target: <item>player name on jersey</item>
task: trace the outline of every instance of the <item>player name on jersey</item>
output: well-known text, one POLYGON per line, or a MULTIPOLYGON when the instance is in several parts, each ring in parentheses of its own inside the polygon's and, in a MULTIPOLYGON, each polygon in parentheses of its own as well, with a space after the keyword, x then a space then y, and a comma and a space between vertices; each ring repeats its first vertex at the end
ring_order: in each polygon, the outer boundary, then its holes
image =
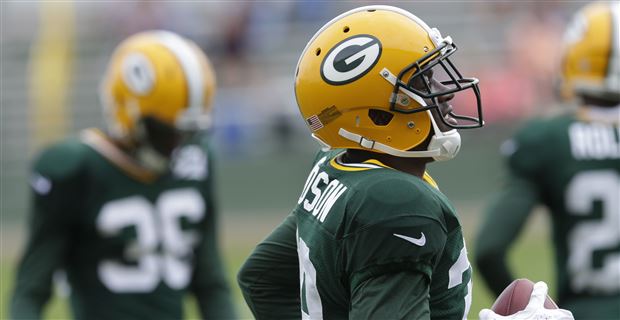
POLYGON ((616 159, 620 159, 620 129, 611 125, 599 123, 589 123, 575 122, 569 128, 569 134, 572 154, 575 159, 580 160, 593 160, 616 159))
POLYGON ((307 179, 302 192, 298 200, 298 204, 303 204, 303 209, 310 213, 322 223, 337 200, 347 189, 338 179, 334 179, 330 180, 328 174, 322 171, 319 172, 319 166, 326 161, 326 157, 322 157, 315 165, 311 171, 307 179))

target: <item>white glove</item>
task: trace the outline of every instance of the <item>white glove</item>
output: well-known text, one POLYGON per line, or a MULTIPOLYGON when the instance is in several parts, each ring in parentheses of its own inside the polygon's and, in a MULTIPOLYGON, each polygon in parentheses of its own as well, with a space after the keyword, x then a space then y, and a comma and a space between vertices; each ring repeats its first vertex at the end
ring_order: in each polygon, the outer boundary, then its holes
POLYGON ((499 315, 489 309, 482 309, 479 314, 479 318, 482 320, 513 320, 517 319, 522 320, 574 320, 572 313, 570 311, 562 309, 548 309, 544 308, 544 303, 546 299, 548 290, 547 284, 541 281, 535 284, 528 304, 525 309, 511 315, 505 316, 499 315))

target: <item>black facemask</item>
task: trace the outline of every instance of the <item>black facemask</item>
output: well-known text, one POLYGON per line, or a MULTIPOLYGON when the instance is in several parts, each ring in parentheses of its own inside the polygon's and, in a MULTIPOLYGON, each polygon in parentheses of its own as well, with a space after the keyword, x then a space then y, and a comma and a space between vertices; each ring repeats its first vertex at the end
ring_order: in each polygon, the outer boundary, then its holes
POLYGON ((143 135, 140 140, 144 143, 149 145, 156 151, 166 158, 169 158, 176 147, 179 146, 186 136, 187 134, 155 118, 147 116, 141 119, 141 124, 144 129, 143 135))

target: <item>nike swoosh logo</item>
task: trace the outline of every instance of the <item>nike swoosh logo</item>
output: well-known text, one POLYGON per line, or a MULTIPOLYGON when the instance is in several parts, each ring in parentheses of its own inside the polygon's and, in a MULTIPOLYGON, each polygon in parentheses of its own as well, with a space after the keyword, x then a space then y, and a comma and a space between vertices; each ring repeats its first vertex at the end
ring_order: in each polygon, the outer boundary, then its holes
POLYGON ((410 237, 404 235, 398 234, 392 234, 397 237, 405 240, 414 244, 418 246, 424 246, 426 243, 426 239, 424 234, 422 231, 420 238, 416 238, 410 237))

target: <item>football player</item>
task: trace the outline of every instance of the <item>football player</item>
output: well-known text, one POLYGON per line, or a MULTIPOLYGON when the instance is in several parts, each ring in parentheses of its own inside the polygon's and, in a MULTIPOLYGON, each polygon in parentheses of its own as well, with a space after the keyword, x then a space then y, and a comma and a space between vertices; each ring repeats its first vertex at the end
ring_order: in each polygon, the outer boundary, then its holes
POLYGON ((432 318, 461 319, 467 314, 471 300, 471 272, 460 223, 455 210, 425 170, 427 162, 452 159, 459 151, 461 139, 456 128, 475 128, 483 126, 477 78, 463 78, 449 58, 457 49, 451 38, 443 36, 410 12, 390 6, 369 6, 352 10, 337 17, 321 28, 308 43, 300 58, 295 75, 295 93, 301 114, 316 139, 328 150, 318 154, 292 214, 254 251, 240 271, 238 279, 248 305, 257 319, 283 318, 416 319, 432 318), (457 115, 458 106, 449 105, 452 98, 463 91, 471 92, 477 112, 474 116, 457 115))
POLYGON ((486 219, 477 237, 476 261, 482 276, 496 295, 515 278, 506 262, 506 254, 514 242, 535 205, 542 204, 549 209, 552 230, 557 290, 557 301, 560 306, 571 310, 577 319, 620 319, 620 136, 620 2, 596 2, 586 6, 578 12, 566 31, 561 68, 561 94, 578 106, 566 109, 565 114, 543 119, 535 119, 526 125, 510 140, 503 145, 509 176, 505 186, 488 207, 486 219))
MULTIPOLYGON (((468 260, 461 226, 455 210, 425 170, 427 163, 452 159, 459 152, 461 141, 457 128, 477 128, 483 126, 478 79, 463 77, 449 58, 457 49, 450 37, 445 37, 411 13, 391 6, 367 6, 346 12, 326 24, 312 38, 301 55, 295 75, 295 93, 300 111, 313 135, 325 148, 317 156, 293 212, 255 249, 238 274, 238 281, 249 307, 257 319, 341 319, 461 319, 467 316, 471 300, 471 268, 468 260), (460 107, 449 104, 455 95, 470 93, 475 107, 469 114, 456 114, 460 107)), ((543 284, 533 291, 530 305, 523 312, 504 318, 489 310, 482 314, 486 319, 513 319, 545 316, 549 319, 571 319, 570 312, 563 310, 548 311, 541 306, 548 288, 543 284)))
POLYGON ((107 132, 87 128, 77 139, 70 139, 47 148, 35 162, 31 181, 33 193, 29 240, 19 266, 11 308, 11 319, 36 319, 42 316, 43 309, 51 294, 52 277, 56 270, 65 269, 71 292, 71 309, 75 318, 100 319, 182 319, 185 294, 191 292, 195 296, 203 318, 234 318, 235 314, 221 263, 216 234, 216 214, 213 194, 212 165, 203 133, 209 122, 209 112, 215 87, 215 77, 207 57, 192 41, 166 31, 149 31, 132 36, 120 44, 111 58, 100 91, 109 126, 107 132))

